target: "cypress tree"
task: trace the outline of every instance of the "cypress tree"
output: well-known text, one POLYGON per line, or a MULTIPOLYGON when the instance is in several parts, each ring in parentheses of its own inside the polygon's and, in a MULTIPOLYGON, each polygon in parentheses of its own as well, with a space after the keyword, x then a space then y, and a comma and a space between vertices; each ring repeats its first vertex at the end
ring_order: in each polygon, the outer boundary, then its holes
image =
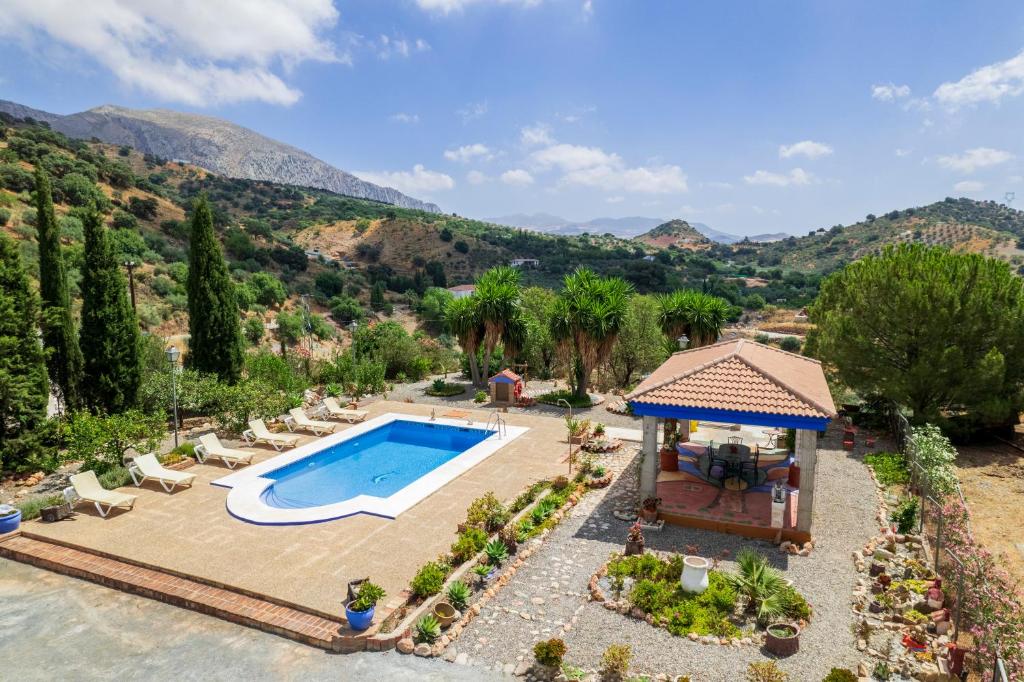
POLYGON ((244 358, 240 316, 232 281, 213 228, 212 214, 205 195, 201 195, 194 204, 191 228, 188 278, 187 285, 190 335, 188 361, 191 368, 201 372, 217 374, 222 381, 235 384, 241 376, 244 358))
POLYGON ((100 215, 93 207, 84 218, 85 246, 85 261, 82 283, 82 323, 80 335, 80 347, 86 349, 82 390, 84 402, 95 411, 114 414, 125 411, 135 405, 141 377, 140 336, 137 320, 127 295, 127 283, 116 260, 107 231, 102 223, 100 215))
MULTIPOLYGON (((37 335, 38 299, 31 286, 16 245, 9 237, 0 231, 0 458, 5 458, 8 468, 13 468, 28 450, 23 442, 37 424, 45 420, 49 391, 43 350, 37 335)), ((5 465, 0 459, 0 470, 5 465)))
POLYGON ((49 177, 41 167, 36 168, 37 236, 39 247, 40 289, 42 304, 42 321, 43 341, 47 354, 47 368, 51 382, 59 388, 67 408, 76 409, 81 407, 80 387, 84 360, 79 346, 72 314, 60 242, 60 228, 55 217, 49 177))

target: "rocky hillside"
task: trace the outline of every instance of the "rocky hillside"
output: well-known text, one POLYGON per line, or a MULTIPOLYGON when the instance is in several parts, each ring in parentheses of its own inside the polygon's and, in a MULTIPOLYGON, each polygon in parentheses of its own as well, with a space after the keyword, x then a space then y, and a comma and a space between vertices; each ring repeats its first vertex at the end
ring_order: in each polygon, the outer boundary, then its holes
POLYGON ((168 110, 136 110, 108 105, 65 116, 33 109, 16 103, 0 100, 0 111, 19 118, 29 117, 49 124, 51 128, 73 138, 98 139, 109 144, 129 146, 143 153, 164 159, 181 160, 224 176, 323 189, 339 194, 382 202, 402 207, 437 212, 440 207, 407 196, 393 189, 366 182, 303 151, 222 119, 168 110))
POLYGON ((687 222, 680 219, 675 219, 664 223, 635 238, 638 241, 650 246, 661 248, 667 248, 674 246, 682 249, 695 250, 703 250, 709 248, 713 242, 687 222))

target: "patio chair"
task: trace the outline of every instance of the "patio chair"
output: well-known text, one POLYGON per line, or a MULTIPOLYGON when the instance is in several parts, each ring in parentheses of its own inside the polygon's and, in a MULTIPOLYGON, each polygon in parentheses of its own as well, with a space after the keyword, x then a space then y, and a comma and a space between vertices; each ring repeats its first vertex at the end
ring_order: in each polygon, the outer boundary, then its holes
POLYGON ((292 434, 286 434, 274 433, 269 430, 262 419, 256 419, 248 422, 249 429, 242 433, 243 437, 250 446, 262 442, 271 445, 275 450, 280 451, 285 447, 295 447, 299 441, 299 436, 292 434))
POLYGON ((342 419, 350 423, 360 422, 366 419, 368 412, 363 410, 353 410, 341 407, 336 398, 332 397, 325 397, 322 402, 322 406, 326 411, 328 416, 334 418, 342 419))
MULTIPOLYGON (((130 511, 133 507, 137 497, 132 495, 104 489, 100 483, 94 471, 88 470, 68 477, 71 484, 71 490, 80 500, 93 503, 101 517, 106 518, 113 508, 122 508, 130 511)), ((68 491, 65 491, 65 499, 69 498, 68 491)))
POLYGON ((294 427, 311 431, 314 435, 319 436, 325 433, 332 433, 338 425, 332 422, 314 420, 310 419, 301 408, 294 408, 289 411, 289 416, 285 420, 285 424, 290 431, 294 431, 294 427))
POLYGON ((743 437, 739 436, 728 436, 728 444, 743 444, 743 437))
POLYGON ((251 464, 253 453, 241 450, 225 447, 214 433, 200 435, 200 445, 195 447, 195 454, 200 463, 204 463, 211 457, 220 459, 229 469, 233 469, 240 464, 251 464))
POLYGON ((752 458, 747 458, 741 461, 740 468, 740 477, 744 478, 748 473, 751 477, 747 481, 752 486, 756 486, 758 483, 759 457, 760 454, 759 447, 755 447, 752 458))
POLYGON ((129 462, 127 468, 134 484, 138 487, 147 480, 156 480, 166 492, 170 492, 179 485, 186 487, 191 487, 196 477, 195 473, 186 473, 169 469, 165 467, 159 462, 154 453, 150 453, 137 456, 129 462))

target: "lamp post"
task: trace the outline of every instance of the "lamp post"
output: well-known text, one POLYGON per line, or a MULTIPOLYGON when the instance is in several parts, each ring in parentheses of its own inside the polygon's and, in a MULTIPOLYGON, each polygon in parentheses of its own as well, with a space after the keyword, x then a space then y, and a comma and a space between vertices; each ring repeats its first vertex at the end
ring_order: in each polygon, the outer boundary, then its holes
POLYGON ((133 312, 136 311, 136 297, 134 279, 134 269, 137 264, 133 261, 128 261, 124 262, 124 265, 127 269, 129 278, 130 292, 130 296, 133 312))
POLYGON ((174 436, 175 449, 179 446, 178 431, 178 411, 176 389, 176 374, 177 362, 180 352, 175 346, 172 345, 167 348, 165 352, 171 367, 172 390, 173 402, 174 436))
POLYGON ((680 350, 687 350, 690 340, 688 336, 684 332, 684 334, 680 336, 677 340, 678 346, 680 350))

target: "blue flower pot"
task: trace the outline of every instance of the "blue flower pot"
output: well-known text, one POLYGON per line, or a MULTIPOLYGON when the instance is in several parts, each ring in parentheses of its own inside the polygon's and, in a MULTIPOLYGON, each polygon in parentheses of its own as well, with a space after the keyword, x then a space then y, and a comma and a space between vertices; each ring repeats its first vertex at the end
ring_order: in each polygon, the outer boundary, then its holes
POLYGON ((351 629, 359 631, 365 630, 370 627, 374 616, 375 606, 365 611, 354 611, 349 608, 349 603, 345 605, 346 618, 351 629))
POLYGON ((2 517, 0 517, 0 535, 1 535, 15 531, 19 528, 22 515, 20 510, 16 510, 14 514, 2 517))

